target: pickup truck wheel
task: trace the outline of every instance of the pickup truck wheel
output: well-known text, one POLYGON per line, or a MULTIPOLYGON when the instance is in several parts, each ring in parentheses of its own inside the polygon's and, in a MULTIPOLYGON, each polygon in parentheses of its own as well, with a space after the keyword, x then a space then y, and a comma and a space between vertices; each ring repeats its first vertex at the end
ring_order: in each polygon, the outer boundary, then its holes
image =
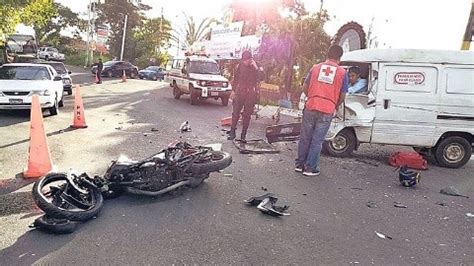
POLYGON ((56 98, 53 106, 49 108, 48 109, 51 116, 57 115, 58 113, 58 104, 59 106, 58 102, 57 98, 56 98))
POLYGON ((464 138, 459 136, 452 136, 444 139, 435 147, 435 155, 436 159, 440 166, 448 168, 457 168, 461 167, 467 163, 470 159, 472 154, 472 147, 470 142, 464 138))
POLYGON ((181 92, 178 87, 176 83, 177 82, 173 82, 172 86, 174 99, 180 99, 181 95, 181 92))
POLYGON ((193 86, 191 86, 189 87, 190 93, 190 101, 191 105, 197 105, 199 100, 198 97, 197 91, 195 90, 193 86))
POLYGON ((61 99, 58 104, 58 107, 64 107, 64 104, 63 99, 61 99))
POLYGON ((346 157, 350 155, 354 151, 356 147, 356 137, 354 133, 351 129, 346 128, 339 132, 336 136, 332 141, 324 141, 323 146, 324 152, 331 156, 338 157, 346 157))
POLYGON ((45 57, 46 62, 47 61, 49 61, 49 56, 47 54, 45 57))
POLYGON ((228 106, 229 101, 229 97, 231 96, 223 96, 221 97, 222 105, 224 106, 228 106))

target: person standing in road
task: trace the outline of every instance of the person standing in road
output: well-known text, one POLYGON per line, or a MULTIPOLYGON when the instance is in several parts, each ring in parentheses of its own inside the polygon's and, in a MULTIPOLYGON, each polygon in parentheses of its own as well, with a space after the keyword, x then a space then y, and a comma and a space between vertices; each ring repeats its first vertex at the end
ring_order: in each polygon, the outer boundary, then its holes
POLYGON ((301 172, 306 176, 316 176, 320 174, 320 165, 319 161, 323 142, 328 131, 333 117, 340 104, 344 101, 348 88, 348 77, 345 70, 338 65, 341 57, 343 53, 343 49, 339 45, 334 45, 329 48, 326 61, 316 65, 311 69, 306 78, 303 86, 303 90, 308 97, 303 112, 302 125, 295 168, 295 172, 301 172))
POLYGON ((103 65, 102 60, 103 59, 99 58, 98 63, 93 64, 93 66, 97 66, 96 78, 96 82, 97 84, 101 84, 102 82, 102 76, 101 76, 103 69, 103 65))
POLYGON ((260 81, 263 80, 263 68, 258 66, 258 64, 254 61, 250 51, 244 51, 242 54, 242 58, 234 74, 232 85, 232 93, 231 97, 233 101, 233 108, 231 129, 229 133, 228 139, 232 140, 236 138, 236 130, 242 108, 243 110, 243 122, 241 136, 241 141, 245 143, 247 132, 255 105, 257 101, 257 86, 260 81))

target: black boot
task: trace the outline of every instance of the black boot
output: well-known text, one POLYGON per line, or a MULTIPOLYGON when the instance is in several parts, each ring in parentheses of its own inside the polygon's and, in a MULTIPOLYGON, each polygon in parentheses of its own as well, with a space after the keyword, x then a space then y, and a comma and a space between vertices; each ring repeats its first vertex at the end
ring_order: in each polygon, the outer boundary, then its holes
POLYGON ((236 134, 235 129, 231 129, 228 134, 228 135, 227 139, 230 140, 234 140, 236 138, 236 134))
POLYGON ((247 134, 246 130, 244 130, 246 131, 242 130, 241 134, 241 138, 240 141, 245 143, 246 141, 246 132, 247 134))

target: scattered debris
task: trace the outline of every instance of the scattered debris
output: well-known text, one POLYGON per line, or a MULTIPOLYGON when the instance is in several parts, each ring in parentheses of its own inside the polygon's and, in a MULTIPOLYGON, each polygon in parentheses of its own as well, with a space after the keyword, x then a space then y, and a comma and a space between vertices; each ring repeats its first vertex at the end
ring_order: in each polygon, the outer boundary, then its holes
POLYGON ((388 239, 392 240, 392 237, 381 233, 375 231, 376 234, 379 238, 384 239, 388 239))
POLYGON ((368 202, 367 202, 366 206, 370 208, 377 208, 377 207, 376 203, 375 203, 371 201, 370 201, 368 202))
POLYGON ((263 191, 267 191, 268 189, 267 188, 262 186, 261 188, 263 191))
POLYGON ((124 127, 120 126, 115 128, 116 130, 120 130, 124 127))
POLYGON ((424 170, 428 169, 428 164, 426 160, 419 154, 416 152, 396 152, 390 156, 389 159, 389 165, 396 167, 404 167, 402 166, 408 167, 419 170, 424 170))
POLYGON ((286 216, 291 215, 285 211, 290 207, 286 205, 282 206, 277 206, 275 205, 278 199, 279 198, 273 197, 266 197, 257 207, 260 211, 266 214, 273 216, 286 216))
POLYGON ((394 202, 394 207, 401 208, 407 208, 407 206, 402 204, 398 202, 394 202))
POLYGON ((306 196, 307 196, 307 193, 304 193, 301 195, 306 196))
POLYGON ((251 197, 248 199, 243 201, 253 206, 256 206, 260 204, 264 199, 268 197, 272 197, 276 195, 273 193, 268 193, 261 196, 255 197, 251 197))
POLYGON ((151 130, 152 132, 156 132, 160 130, 157 128, 152 127, 151 130))
POLYGON ((448 220, 450 218, 448 217, 443 217, 442 220, 448 220))
POLYGON ((147 133, 143 133, 143 136, 147 137, 149 135, 147 133))
POLYGON ((446 203, 442 202, 436 202, 436 204, 441 206, 446 207, 448 206, 446 203))
POLYGON ((474 214, 472 213, 466 213, 466 216, 472 218, 474 218, 474 214))
POLYGON ((354 187, 350 189, 354 190, 361 191, 364 189, 359 187, 354 187))
POLYGON ((356 162, 358 162, 362 163, 376 167, 379 167, 379 164, 369 161, 360 159, 355 159, 356 162))
POLYGON ((468 198, 470 197, 463 195, 459 192, 459 190, 452 186, 450 186, 445 188, 444 188, 440 190, 440 193, 445 195, 456 196, 468 198))
POLYGON ((180 127, 180 132, 190 132, 192 131, 190 126, 189 121, 186 121, 182 123, 180 127))
POLYGON ((231 174, 224 174, 224 177, 233 177, 233 175, 231 174))
POLYGON ((405 187, 411 187, 416 185, 420 182, 420 178, 421 174, 422 173, 411 170, 406 166, 402 166, 399 170, 399 180, 402 186, 403 185, 405 187))

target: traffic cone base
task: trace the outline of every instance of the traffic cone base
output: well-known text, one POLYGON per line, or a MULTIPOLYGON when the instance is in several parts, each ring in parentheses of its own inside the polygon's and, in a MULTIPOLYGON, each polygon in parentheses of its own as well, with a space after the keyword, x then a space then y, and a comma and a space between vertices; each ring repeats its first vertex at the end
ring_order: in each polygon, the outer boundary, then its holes
POLYGON ((48 148, 46 135, 44 129, 42 112, 41 109, 38 95, 33 95, 32 100, 31 112, 30 125, 30 139, 28 161, 26 170, 22 173, 24 178, 35 178, 43 176, 52 170, 52 163, 49 148, 48 148))
POLYGON ((126 82, 127 80, 126 79, 126 75, 125 70, 123 70, 122 81, 122 82, 126 82))
POLYGON ((70 126, 73 128, 87 128, 85 118, 83 102, 80 91, 80 86, 76 86, 75 92, 74 109, 73 120, 73 124, 70 126))

